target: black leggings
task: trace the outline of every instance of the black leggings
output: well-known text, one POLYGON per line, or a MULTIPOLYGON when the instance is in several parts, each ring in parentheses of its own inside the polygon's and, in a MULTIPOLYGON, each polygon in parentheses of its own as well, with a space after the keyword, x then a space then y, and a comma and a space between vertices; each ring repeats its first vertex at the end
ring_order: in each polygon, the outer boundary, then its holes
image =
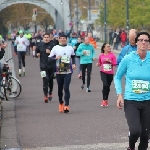
POLYGON ((85 72, 87 68, 87 88, 90 86, 91 74, 92 67, 92 63, 88 63, 90 64, 81 64, 82 72, 82 80, 84 85, 85 83, 85 72))
POLYGON ((43 91, 45 96, 48 96, 48 92, 50 96, 51 93, 52 95, 53 88, 53 84, 54 70, 53 68, 49 69, 41 69, 41 71, 46 71, 46 77, 43 77, 43 91), (48 89, 49 87, 49 91, 48 89))
POLYGON ((100 72, 101 79, 103 83, 103 88, 102 92, 103 96, 103 100, 108 100, 109 93, 110 91, 110 87, 113 80, 113 74, 107 74, 103 72, 100 72))
POLYGON ((24 68, 25 66, 25 58, 26 52, 24 51, 17 51, 18 59, 19 70, 20 69, 22 68, 22 64, 24 68))
POLYGON ((129 128, 130 133, 129 140, 129 146, 132 150, 133 149, 135 148, 135 144, 140 136, 140 141, 139 145, 138 150, 147 150, 148 146, 148 141, 150 133, 150 100, 146 101, 138 101, 124 100, 124 105, 125 117, 126 117, 129 128))
POLYGON ((68 74, 56 74, 56 76, 58 87, 58 91, 59 103, 62 104, 63 102, 63 88, 65 93, 64 95, 65 105, 66 106, 70 105, 69 104, 70 94, 69 87, 71 80, 71 78, 72 74, 70 73, 68 74))

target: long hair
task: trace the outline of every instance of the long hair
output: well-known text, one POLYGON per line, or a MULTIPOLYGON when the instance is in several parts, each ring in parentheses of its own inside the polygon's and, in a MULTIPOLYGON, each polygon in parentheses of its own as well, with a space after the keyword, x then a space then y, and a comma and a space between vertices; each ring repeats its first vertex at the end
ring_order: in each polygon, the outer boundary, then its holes
POLYGON ((101 48, 101 53, 104 53, 104 49, 107 43, 104 43, 101 48))

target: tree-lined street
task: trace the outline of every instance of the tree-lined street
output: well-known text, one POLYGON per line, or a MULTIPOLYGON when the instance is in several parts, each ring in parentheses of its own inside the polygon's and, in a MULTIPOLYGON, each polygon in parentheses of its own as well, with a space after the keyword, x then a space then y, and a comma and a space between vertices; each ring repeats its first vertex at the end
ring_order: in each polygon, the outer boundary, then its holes
MULTIPOLYGON (((3 102, 5 107, 7 108, 7 113, 4 107, 4 124, 2 124, 2 128, 3 138, 1 142, 1 147, 4 148, 5 144, 7 148, 16 148, 17 144, 19 148, 26 150, 64 150, 86 150, 90 149, 97 150, 95 149, 106 150, 123 150, 127 147, 128 135, 128 129, 124 115, 124 112, 117 109, 116 106, 116 100, 117 98, 114 87, 114 84, 112 84, 111 89, 108 108, 101 108, 100 105, 102 98, 101 89, 102 91, 102 84, 99 72, 99 68, 95 66, 96 60, 93 64, 93 67, 91 83, 91 93, 86 93, 85 90, 81 90, 81 80, 77 78, 77 74, 74 70, 72 81, 70 88, 71 93, 70 108, 71 109, 69 114, 62 114, 58 112, 58 104, 57 87, 56 80, 54 80, 54 85, 53 100, 47 104, 43 102, 42 81, 40 77, 39 62, 39 58, 33 58, 30 56, 26 56, 26 64, 27 68, 26 72, 26 76, 19 78, 23 90, 19 98, 14 101, 11 100, 7 102, 5 101, 3 102), (13 117, 12 114, 14 107, 15 102, 16 116, 16 123, 11 121, 13 117), (8 127, 7 130, 3 130, 6 129, 6 124, 9 124, 9 132, 8 134, 8 127), (13 133, 14 137, 8 137, 13 133), (15 137, 19 137, 15 141, 15 137), (17 127, 15 133, 15 126, 17 127)), ((15 70, 17 71, 17 57, 13 57, 14 61, 15 70)), ((97 58, 100 51, 97 49, 97 58)), ((11 51, 11 48, 6 50, 11 51)))

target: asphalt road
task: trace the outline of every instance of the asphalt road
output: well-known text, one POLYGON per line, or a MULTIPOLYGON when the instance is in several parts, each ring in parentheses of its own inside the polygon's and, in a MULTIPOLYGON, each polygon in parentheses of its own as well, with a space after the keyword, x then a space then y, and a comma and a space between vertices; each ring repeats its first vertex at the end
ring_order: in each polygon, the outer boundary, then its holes
MULTIPOLYGON (((93 64, 92 74, 91 79, 91 93, 86 93, 84 88, 82 91, 80 87, 82 83, 81 80, 77 78, 77 71, 75 70, 72 76, 72 79, 70 87, 71 96, 70 101, 70 110, 69 114, 59 113, 58 111, 58 107, 57 84, 55 79, 54 82, 53 100, 46 104, 43 99, 42 82, 40 75, 39 63, 39 59, 31 56, 26 56, 26 76, 18 78, 17 72, 18 74, 17 64, 18 60, 16 56, 14 58, 14 64, 17 78, 21 81, 22 88, 23 90, 19 98, 15 99, 16 109, 15 117, 16 119, 15 123, 16 127, 17 141, 14 141, 20 145, 17 147, 23 150, 126 150, 126 147, 128 147, 128 127, 124 115, 124 111, 118 110, 116 107, 116 100, 117 98, 114 87, 114 82, 111 86, 111 91, 109 97, 109 108, 103 108, 99 105, 102 99, 102 83, 100 77, 100 73, 99 68, 95 66, 96 60, 93 64)), ((13 145, 6 142, 4 143, 10 148, 18 148, 13 145)), ((99 53, 97 49, 97 57, 99 53)))

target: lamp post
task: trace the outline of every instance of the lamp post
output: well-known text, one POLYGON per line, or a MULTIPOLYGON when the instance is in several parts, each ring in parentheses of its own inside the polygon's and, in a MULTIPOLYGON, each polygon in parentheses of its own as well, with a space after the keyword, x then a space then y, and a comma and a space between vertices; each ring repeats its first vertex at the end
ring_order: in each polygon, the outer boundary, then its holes
POLYGON ((104 0, 104 40, 106 44, 107 40, 107 31, 106 27, 107 25, 107 21, 106 16, 107 18, 106 9, 107 11, 106 5, 107 7, 106 2, 106 0, 104 0))
POLYGON ((63 32, 64 30, 64 5, 63 7, 64 4, 62 0, 61 1, 61 3, 60 3, 62 6, 62 11, 63 19, 62 17, 63 23, 63 32))
POLYGON ((78 27, 79 23, 78 25, 79 21, 78 17, 79 18, 78 14, 79 16, 78 4, 78 0, 76 0, 76 4, 77 8, 76 15, 77 19, 76 23, 77 31, 78 29, 79 25, 78 27))
POLYGON ((126 0, 126 28, 128 32, 129 29, 129 0, 126 0))
POLYGON ((88 17, 89 23, 89 29, 88 29, 90 32, 91 28, 90 22, 91 20, 91 2, 92 1, 88 0, 88 13, 89 11, 88 15, 89 19, 88 17))

